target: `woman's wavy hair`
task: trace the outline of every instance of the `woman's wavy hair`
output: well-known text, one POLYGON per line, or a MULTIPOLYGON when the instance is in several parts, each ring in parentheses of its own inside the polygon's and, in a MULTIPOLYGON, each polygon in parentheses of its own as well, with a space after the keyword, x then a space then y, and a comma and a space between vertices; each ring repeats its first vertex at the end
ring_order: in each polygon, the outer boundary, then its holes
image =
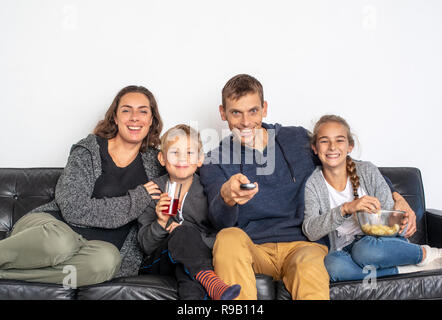
MULTIPOLYGON (((355 141, 354 136, 346 120, 339 116, 335 115, 324 115, 317 121, 314 127, 313 132, 310 136, 310 145, 316 145, 319 129, 321 125, 330 122, 335 122, 340 124, 344 126, 347 132, 347 138, 350 146, 355 146, 355 141)), ((359 198, 357 191, 360 185, 358 176, 356 171, 356 167, 351 157, 347 154, 346 161, 346 169, 352 185, 354 197, 355 199, 359 198)))
POLYGON ((120 100, 126 93, 141 93, 145 95, 149 101, 152 115, 152 122, 148 134, 143 140, 140 149, 141 152, 145 152, 149 146, 158 149, 160 142, 160 136, 163 126, 163 124, 159 112, 156 100, 154 96, 146 87, 131 85, 120 90, 113 100, 113 101, 107 111, 103 120, 99 121, 94 130, 93 133, 99 136, 107 139, 111 139, 115 137, 118 131, 118 127, 116 124, 114 119, 119 105, 120 100))

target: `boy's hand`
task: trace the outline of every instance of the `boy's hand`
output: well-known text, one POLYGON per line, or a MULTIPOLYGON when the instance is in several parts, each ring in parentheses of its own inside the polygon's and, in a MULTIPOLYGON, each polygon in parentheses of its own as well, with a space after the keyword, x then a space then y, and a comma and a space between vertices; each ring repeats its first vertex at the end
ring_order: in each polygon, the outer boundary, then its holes
POLYGON ((240 184, 250 183, 249 179, 244 175, 240 173, 230 176, 230 179, 223 184, 220 191, 221 196, 225 203, 230 206, 234 206, 236 204, 242 205, 246 203, 253 198, 255 194, 259 191, 258 185, 255 181, 256 188, 249 190, 244 190, 240 189, 240 184))
POLYGON ((160 197, 159 194, 161 194, 161 191, 158 186, 154 182, 150 181, 148 183, 144 184, 144 186, 149 194, 151 195, 151 198, 156 200, 161 198, 160 197))
POLYGON ((157 220, 160 225, 165 229, 166 229, 166 225, 168 221, 170 216, 166 214, 163 214, 162 211, 167 209, 167 206, 170 205, 171 199, 168 195, 167 193, 163 193, 159 196, 159 200, 156 206, 156 213, 158 218, 157 220))
POLYGON ((167 230, 170 234, 175 228, 180 226, 180 224, 174 221, 166 228, 166 232, 167 230))
POLYGON ((364 196, 360 198, 351 202, 344 203, 341 207, 341 209, 342 215, 355 213, 358 211, 363 211, 373 213, 375 213, 381 209, 381 205, 379 201, 376 197, 368 196, 364 196))

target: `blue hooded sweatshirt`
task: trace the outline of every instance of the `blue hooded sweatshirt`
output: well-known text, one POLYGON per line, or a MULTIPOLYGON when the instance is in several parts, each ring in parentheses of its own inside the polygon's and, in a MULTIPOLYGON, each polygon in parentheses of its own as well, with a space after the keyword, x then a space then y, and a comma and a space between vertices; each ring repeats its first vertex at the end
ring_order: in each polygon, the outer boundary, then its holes
MULTIPOLYGON (((269 139, 267 146, 262 152, 242 146, 230 136, 223 140, 218 148, 211 151, 207 154, 205 164, 200 169, 200 177, 209 201, 209 217, 214 226, 219 229, 230 227, 238 227, 245 231, 254 243, 305 241, 309 241, 302 232, 302 225, 304 217, 304 191, 306 182, 318 163, 310 147, 308 131, 301 127, 284 127, 278 124, 273 125, 261 124, 267 131, 269 139), (242 173, 252 182, 258 182, 259 192, 249 201, 243 205, 228 206, 220 196, 220 188, 233 174, 242 173)), ((326 245, 324 238, 316 241, 326 245)))

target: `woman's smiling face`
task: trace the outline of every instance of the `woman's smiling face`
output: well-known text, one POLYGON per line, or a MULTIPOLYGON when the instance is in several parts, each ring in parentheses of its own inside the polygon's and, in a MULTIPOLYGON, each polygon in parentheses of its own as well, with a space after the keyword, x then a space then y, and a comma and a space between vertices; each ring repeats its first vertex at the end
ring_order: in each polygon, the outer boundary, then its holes
POLYGON ((114 120, 118 127, 118 131, 117 135, 126 142, 132 143, 141 144, 143 139, 147 136, 152 122, 152 114, 149 100, 143 93, 131 92, 122 96, 119 103, 114 120))

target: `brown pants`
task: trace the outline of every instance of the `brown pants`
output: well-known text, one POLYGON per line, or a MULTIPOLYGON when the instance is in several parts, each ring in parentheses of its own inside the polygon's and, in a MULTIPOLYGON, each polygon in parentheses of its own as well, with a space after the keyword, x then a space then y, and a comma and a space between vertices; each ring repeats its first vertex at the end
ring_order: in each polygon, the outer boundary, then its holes
POLYGON ((327 247, 318 243, 302 241, 275 243, 254 244, 247 234, 239 228, 227 228, 220 231, 217 236, 213 251, 215 272, 229 285, 240 284, 242 288, 238 300, 257 300, 257 294, 255 273, 270 275, 276 280, 282 280, 294 299, 311 300, 329 300, 329 276, 324 264, 324 258, 328 252, 327 247))

